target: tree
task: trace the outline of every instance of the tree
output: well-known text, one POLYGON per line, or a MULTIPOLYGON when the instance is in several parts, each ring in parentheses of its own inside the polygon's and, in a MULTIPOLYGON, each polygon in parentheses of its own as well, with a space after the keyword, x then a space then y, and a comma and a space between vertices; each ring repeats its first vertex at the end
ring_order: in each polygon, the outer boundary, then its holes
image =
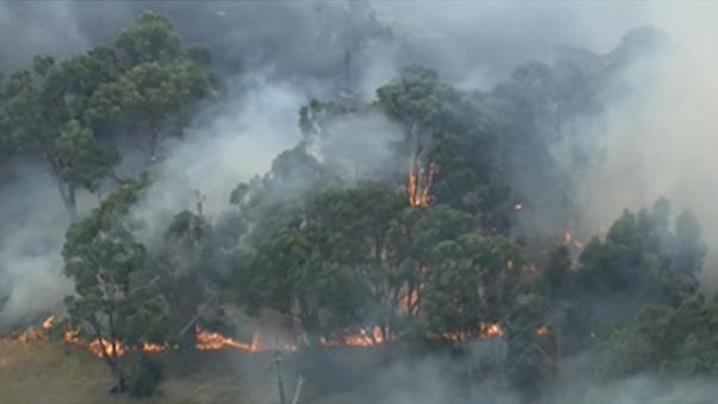
POLYGON ((485 107, 469 94, 463 93, 440 80, 436 72, 420 67, 410 67, 403 70, 398 78, 379 88, 375 105, 390 118, 400 123, 405 131, 405 137, 398 147, 397 153, 400 158, 417 164, 427 171, 431 163, 436 167, 432 192, 436 199, 455 208, 465 210, 474 214, 481 212, 480 221, 485 230, 506 234, 511 223, 509 218, 512 213, 511 190, 506 181, 504 169, 506 164, 497 157, 507 152, 500 149, 499 134, 501 127, 496 124, 485 107))
POLYGON ((547 352, 540 342, 541 336, 537 334, 537 330, 545 324, 545 302, 540 295, 533 294, 523 294, 517 297, 516 302, 509 313, 506 330, 508 338, 508 353, 506 359, 508 379, 519 392, 522 402, 527 403, 535 402, 539 398, 546 383, 550 379, 552 368, 546 364, 550 363, 552 352, 547 352))
POLYGON ((713 376, 718 373, 718 345, 712 336, 718 323, 718 302, 715 298, 711 300, 698 294, 684 300, 678 307, 663 305, 649 305, 644 307, 635 322, 614 331, 597 349, 601 359, 596 369, 603 378, 610 380, 641 372, 650 372, 669 375, 678 374, 694 377, 713 376))
POLYGON ((694 275, 698 274, 702 271, 704 258, 707 252, 707 248, 702 238, 702 229, 700 223, 693 213, 689 211, 684 211, 677 217, 675 227, 675 237, 673 257, 672 263, 673 271, 684 274, 690 275, 694 275))
POLYGON ((130 220, 129 209, 138 199, 146 184, 144 180, 125 184, 112 194, 88 217, 72 225, 68 231, 63 251, 65 274, 75 281, 75 294, 65 299, 71 321, 100 345, 102 358, 110 369, 117 383, 113 390, 124 393, 128 388, 128 373, 121 350, 139 350, 141 356, 144 343, 164 343, 166 335, 166 323, 163 313, 167 311, 163 296, 157 294, 156 281, 146 269, 147 253, 145 246, 138 242, 133 234, 135 224, 130 220))
POLYGON ((78 219, 76 196, 78 188, 96 192, 104 179, 114 178, 113 169, 121 157, 107 135, 129 126, 143 126, 150 130, 150 156, 154 157, 162 125, 171 123, 179 129, 188 123, 189 111, 195 102, 209 95, 212 81, 206 66, 193 60, 194 53, 181 47, 178 36, 166 19, 152 14, 145 14, 127 31, 119 36, 113 47, 97 47, 84 54, 59 62, 50 57, 37 56, 31 67, 16 72, 0 84, 0 149, 12 156, 44 159, 55 182, 72 223, 78 219))
POLYGON ((157 14, 150 12, 146 12, 138 19, 137 23, 119 35, 113 44, 120 52, 120 63, 126 66, 135 66, 145 63, 170 63, 178 59, 184 52, 179 35, 175 30, 169 20, 157 14))
POLYGON ((48 164, 50 172, 56 182, 63 202, 72 221, 77 220, 76 191, 80 187, 92 191, 96 190, 99 182, 111 172, 113 166, 118 160, 117 154, 98 143, 92 128, 85 125, 72 114, 77 101, 70 90, 73 83, 80 79, 72 76, 72 66, 68 64, 57 65, 53 58, 37 57, 31 70, 23 70, 12 75, 5 83, 1 91, 0 110, 0 142, 12 155, 29 156, 40 156, 48 164))
POLYGON ((571 284, 571 269, 573 264, 570 249, 565 245, 560 245, 552 250, 551 252, 543 274, 542 281, 544 288, 544 296, 550 299, 557 299, 565 295, 566 291, 570 290, 571 284))
POLYGON ((183 48, 179 36, 170 22, 163 17, 152 13, 145 13, 131 28, 119 35, 114 44, 120 71, 111 81, 104 82, 93 95, 91 105, 87 112, 87 118, 96 125, 114 125, 149 132, 148 153, 150 161, 154 161, 164 126, 171 126, 174 132, 182 129, 188 123, 189 113, 198 101, 211 94, 214 86, 214 79, 208 70, 204 60, 197 58, 198 50, 183 48))
MULTIPOLYGON (((255 230, 250 236, 250 243, 253 253, 248 265, 240 268, 238 284, 246 303, 251 307, 266 306, 299 319, 304 331, 315 340, 321 336, 333 337, 349 326, 361 324, 368 309, 369 281, 360 277, 367 272, 362 269, 371 256, 370 249, 380 243, 385 231, 373 227, 379 225, 376 221, 387 217, 379 215, 365 215, 370 200, 355 190, 329 189, 316 195, 311 195, 296 201, 291 200, 275 205, 271 214, 259 217, 255 230), (368 238, 371 231, 378 238, 370 248, 368 238)), ((374 213, 388 207, 382 204, 374 213)), ((373 192, 371 187, 364 192, 373 192)), ((374 196, 381 197, 375 190, 374 196)))
POLYGON ((422 295, 424 311, 427 323, 427 331, 434 335, 457 335, 465 337, 475 337, 483 335, 483 326, 502 322, 507 319, 519 290, 519 277, 524 263, 516 246, 506 239, 473 233, 467 233, 454 240, 448 240, 438 243, 432 250, 432 262, 422 295))
POLYGON ((226 266, 221 248, 223 240, 219 240, 215 229, 203 214, 200 203, 196 212, 185 210, 176 214, 166 230, 156 249, 151 252, 153 272, 158 278, 157 290, 167 302, 166 320, 169 331, 168 343, 176 344, 183 348, 195 346, 194 331, 198 325, 209 326, 216 330, 224 325, 219 311, 220 297, 220 284, 224 281, 223 270, 226 266))
POLYGON ((611 226, 604 240, 595 239, 587 244, 580 257, 580 269, 576 277, 577 287, 573 299, 586 307, 592 314, 588 317, 593 324, 594 331, 613 327, 635 319, 644 304, 663 304, 675 307, 698 291, 698 276, 701 270, 705 248, 700 236, 700 227, 689 213, 682 213, 675 221, 671 220, 670 206, 666 200, 659 200, 651 211, 644 209, 636 213, 626 211, 611 226), (610 310, 613 304, 622 310, 610 310))
POLYGON ((93 103, 96 107, 91 110, 93 121, 99 123, 103 120, 120 125, 128 125, 149 131, 149 158, 153 161, 156 157, 157 147, 161 139, 162 126, 170 123, 169 119, 178 119, 177 127, 181 128, 186 122, 188 118, 187 114, 195 101, 201 99, 209 94, 210 83, 209 76, 200 66, 187 60, 164 65, 153 61, 132 67, 114 81, 101 86, 93 97, 93 103))

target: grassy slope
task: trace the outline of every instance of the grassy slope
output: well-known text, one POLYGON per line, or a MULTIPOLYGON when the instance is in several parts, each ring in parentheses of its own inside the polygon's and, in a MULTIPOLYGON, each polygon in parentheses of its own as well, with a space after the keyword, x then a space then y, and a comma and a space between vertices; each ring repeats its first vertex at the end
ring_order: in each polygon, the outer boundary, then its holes
MULTIPOLYGON (((68 348, 61 343, 40 342, 29 344, 0 341, 0 403, 9 404, 185 404, 276 404, 276 374, 272 365, 272 357, 270 353, 250 355, 226 352, 202 353, 168 358, 165 362, 171 371, 166 380, 160 387, 161 396, 151 399, 138 401, 122 396, 109 395, 108 389, 113 383, 109 370, 103 362, 86 352, 68 348)), ((383 357, 380 351, 371 351, 378 356, 363 350, 343 350, 331 353, 339 368, 333 367, 322 370, 322 379, 331 385, 338 386, 363 379, 359 373, 351 372, 351 368, 375 368, 376 360, 383 357), (340 376, 337 381, 332 376, 340 376)), ((332 403, 355 403, 361 401, 344 389, 319 393, 316 386, 305 385, 302 397, 311 402, 332 403)), ((291 357, 283 366, 283 373, 286 388, 290 395, 294 387, 294 372, 291 357)))
MULTIPOLYGON (((107 391, 112 382, 108 369, 101 361, 84 352, 66 351, 62 344, 37 343, 30 345, 13 342, 0 342, 0 403, 5 404, 103 404, 107 403, 124 404, 135 404, 139 402, 120 396, 110 396, 107 391)), ((250 394, 250 388, 243 388, 234 372, 209 371, 194 372, 192 377, 168 380, 161 386, 162 394, 159 398, 139 401, 145 404, 220 404, 229 403, 256 404, 266 400, 258 400, 256 396, 269 396, 253 386, 254 394, 250 394)))

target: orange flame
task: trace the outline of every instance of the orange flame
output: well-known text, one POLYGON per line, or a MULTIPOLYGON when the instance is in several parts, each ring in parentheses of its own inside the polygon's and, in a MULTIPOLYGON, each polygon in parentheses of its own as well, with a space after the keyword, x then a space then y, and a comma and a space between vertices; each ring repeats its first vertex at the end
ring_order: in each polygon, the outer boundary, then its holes
POLYGON ((105 339, 100 338, 92 341, 88 346, 89 351, 93 354, 98 357, 113 357, 118 358, 123 356, 127 354, 128 350, 125 345, 118 341, 109 341, 105 339))
POLYGON ((546 325, 542 326, 537 330, 537 335, 542 336, 548 336, 551 334, 550 330, 546 325))
POLYGON ((487 339, 492 339, 502 337, 504 336, 504 331, 500 324, 495 323, 493 324, 482 324, 481 329, 481 334, 482 338, 487 339))
POLYGON ((347 333, 338 337, 338 338, 331 340, 324 337, 320 338, 320 344, 325 347, 343 347, 366 348, 379 346, 395 339, 390 333, 386 332, 379 326, 374 326, 369 329, 362 328, 356 333, 347 333))
POLYGON ((51 316, 43 321, 41 328, 36 328, 32 327, 24 331, 18 335, 8 337, 4 337, 0 338, 0 340, 5 341, 14 341, 22 343, 30 343, 38 341, 46 341, 48 338, 48 332, 52 329, 54 325, 55 317, 51 316))
POLYGON ((44 330, 49 330, 53 328, 54 327, 55 317, 54 315, 53 315, 49 317, 43 322, 42 326, 44 330))
MULTIPOLYGON (((64 332, 64 342, 68 345, 73 345, 87 350, 95 356, 100 357, 110 357, 117 358, 126 355, 131 349, 120 341, 112 341, 102 338, 93 340, 88 343, 81 338, 79 330, 69 329, 64 332)), ((164 352, 170 348, 166 345, 145 342, 140 350, 149 354, 164 352)))
POLYGON ((463 343, 470 340, 491 340, 503 337, 505 334, 503 327, 497 323, 493 323, 489 324, 481 324, 478 332, 465 331, 445 333, 440 336, 440 339, 446 340, 455 343, 463 343))
POLYGON ((425 208, 431 206, 433 199, 430 193, 435 175, 438 173, 438 167, 433 163, 429 164, 429 168, 427 173, 422 172, 425 170, 419 168, 417 163, 415 160, 410 170, 408 182, 409 205, 414 208, 425 208))
POLYGON ((205 351, 213 351, 231 349, 239 350, 250 353, 278 350, 289 351, 297 351, 297 346, 293 344, 275 344, 270 346, 264 342, 258 333, 253 334, 252 343, 247 343, 226 337, 219 333, 206 331, 197 326, 196 331, 196 346, 198 350, 205 351))
POLYGON ((256 338, 253 338, 253 342, 251 344, 243 343, 227 337, 215 332, 214 333, 203 330, 198 327, 196 329, 197 349, 204 351, 212 350, 233 349, 237 349, 249 352, 258 352, 258 344, 256 344, 256 338))
MULTIPOLYGON (((196 327, 196 348, 201 351, 238 350, 243 352, 252 353, 281 350, 288 351, 298 351, 298 346, 294 344, 279 344, 269 345, 264 342, 259 334, 255 333, 250 344, 223 335, 217 332, 212 332, 196 327)), ((165 352, 171 348, 166 344, 145 343, 139 348, 129 347, 120 341, 112 341, 102 338, 87 342, 80 337, 80 331, 75 329, 66 329, 64 333, 64 343, 85 349, 95 356, 100 358, 104 357, 115 358, 123 357, 131 351, 138 350, 150 354, 165 352)), ((374 326, 367 328, 361 328, 354 332, 348 332, 331 339, 320 337, 320 344, 324 347, 348 347, 367 348, 379 346, 397 340, 397 336, 380 326, 374 326)), ((470 340, 492 340, 505 336, 505 331, 500 323, 483 323, 476 332, 452 332, 439 335, 440 339, 457 343, 463 343, 470 340)), ((49 317, 43 324, 41 329, 31 329, 12 339, 5 339, 25 343, 33 341, 46 341, 48 333, 55 325, 55 317, 49 317)), ((542 336, 552 335, 550 329, 545 325, 536 330, 537 335, 542 336)), ((407 301, 418 298, 416 292, 406 296, 407 301)))

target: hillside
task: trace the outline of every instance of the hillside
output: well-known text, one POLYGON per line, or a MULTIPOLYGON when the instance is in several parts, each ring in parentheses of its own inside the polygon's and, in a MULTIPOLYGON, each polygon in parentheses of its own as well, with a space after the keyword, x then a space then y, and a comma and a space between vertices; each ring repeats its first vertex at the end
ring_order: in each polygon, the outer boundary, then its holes
MULTIPOLYGON (((14 341, 0 341, 0 385, 3 389, 2 404, 52 403, 57 404, 87 404, 104 403, 126 404, 138 402, 124 395, 108 395, 108 387, 114 383, 109 371, 101 360, 87 352, 78 350, 58 342, 42 342, 25 343, 14 341)), ((277 398, 275 372, 271 353, 248 354, 229 351, 219 352, 202 352, 162 358, 169 375, 160 385, 158 396, 140 401, 147 404, 262 404, 275 402, 277 398)), ((348 391, 355 388, 362 389, 362 384, 356 381, 371 381, 371 374, 386 357, 386 352, 381 349, 342 349, 332 351, 321 367, 306 371, 322 373, 320 377, 327 385, 315 386, 305 382, 302 392, 303 398, 322 403, 352 403, 361 393, 348 391)), ((294 391, 297 357, 293 355, 285 358, 282 372, 287 394, 294 391)))
MULTIPOLYGON (((571 30, 555 38, 512 40, 509 32, 482 36, 483 6, 432 7, 419 31, 404 25, 411 13, 376 6, 377 1, 241 2, 239 9, 196 0, 172 12, 176 5, 138 10, 159 1, 126 2, 123 14, 112 24, 110 7, 89 20, 103 26, 103 34, 64 50, 35 47, 29 42, 4 44, 26 49, 28 55, 0 63, 0 387, 0 404, 175 403, 308 404, 322 403, 651 404, 692 392, 695 397, 716 396, 702 381, 718 375, 718 300, 704 279, 715 271, 718 218, 711 205, 714 174, 710 126, 715 86, 695 67, 708 71, 678 27, 639 17, 626 26, 594 22, 607 37, 595 42, 571 30), (421 31, 441 32, 439 13, 467 14, 466 32, 437 39, 415 37, 421 31), (291 400, 295 385, 303 385, 300 403, 291 400)), ((79 17, 80 2, 56 2, 32 8, 0 7, 0 18, 11 14, 37 28, 47 19, 34 11, 79 17)), ((495 16, 499 25, 534 32, 508 15, 521 12, 512 6, 495 16)), ((539 31, 582 19, 547 8, 555 23, 541 23, 539 31)))
MULTIPOLYGON (((112 379, 106 366, 98 359, 85 352, 70 351, 61 344, 50 344, 46 343, 29 345, 17 342, 0 342, 0 382, 3 404, 53 403, 58 404, 83 404, 110 403, 122 404, 137 402, 125 396, 109 396, 106 391, 112 383, 112 379)), ((209 404, 238 403, 257 404, 265 402, 257 399, 252 393, 267 387, 255 382, 251 387, 242 382, 242 378, 235 373, 224 373, 207 369, 186 377, 170 377, 160 386, 161 394, 154 398, 143 401, 148 404, 209 404)))

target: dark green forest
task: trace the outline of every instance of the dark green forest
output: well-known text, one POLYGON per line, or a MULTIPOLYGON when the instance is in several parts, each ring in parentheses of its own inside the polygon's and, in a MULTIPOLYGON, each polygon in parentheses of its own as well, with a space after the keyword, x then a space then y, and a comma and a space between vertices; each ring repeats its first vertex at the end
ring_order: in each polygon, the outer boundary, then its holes
MULTIPOLYGON (((647 27, 633 31, 595 64, 568 59, 550 63, 526 61, 490 90, 468 90, 453 85, 429 66, 408 65, 366 98, 355 92, 307 101, 294 117, 302 136, 297 144, 274 157, 269 171, 246 182, 225 184, 226 197, 221 214, 207 214, 201 188, 193 205, 172 213, 171 220, 153 222, 138 213, 152 197, 162 160, 157 147, 168 139, 181 139, 202 112, 227 101, 228 91, 212 50, 187 45, 168 18, 147 12, 105 44, 68 58, 37 55, 30 65, 5 73, 0 80, 0 151, 5 162, 2 175, 13 176, 11 162, 29 161, 42 166, 54 181, 69 223, 62 250, 63 272, 75 289, 64 301, 65 324, 81 331, 82 338, 121 342, 135 353, 126 356, 102 355, 115 381, 111 391, 138 397, 151 396, 162 377, 162 360, 141 350, 147 343, 173 347, 171 355, 189 355, 195 348, 195 329, 200 327, 247 341, 254 330, 234 327, 228 306, 258 318, 268 311, 282 315, 298 352, 318 352, 364 332, 369 345, 408 345, 412 356, 448 355, 456 360, 452 370, 463 387, 494 381, 499 388, 518 393, 522 403, 553 402, 572 375, 599 385, 642 375, 668 380, 714 378, 718 371, 718 300, 701 288, 700 279, 708 249, 699 217, 663 198, 639 210, 626 210, 602 233, 580 221, 580 201, 575 198, 581 175, 600 159, 576 151, 568 171, 550 152, 561 141, 586 136, 571 123, 601 115, 610 102, 604 88, 617 85, 618 70, 667 45, 663 33, 647 27), (381 164, 339 144, 352 144, 356 136, 386 144, 381 164), (500 339, 506 352, 496 361, 473 358, 470 346, 500 339), (127 141, 144 151, 138 176, 120 170, 127 141), (591 358, 579 371, 571 370, 576 358, 591 358), (92 209, 81 209, 78 197, 92 199, 92 209), (380 121, 379 129, 356 124, 380 121)), ((387 30, 366 34, 391 36, 387 30)), ((307 373, 308 383, 322 383, 307 373)))

